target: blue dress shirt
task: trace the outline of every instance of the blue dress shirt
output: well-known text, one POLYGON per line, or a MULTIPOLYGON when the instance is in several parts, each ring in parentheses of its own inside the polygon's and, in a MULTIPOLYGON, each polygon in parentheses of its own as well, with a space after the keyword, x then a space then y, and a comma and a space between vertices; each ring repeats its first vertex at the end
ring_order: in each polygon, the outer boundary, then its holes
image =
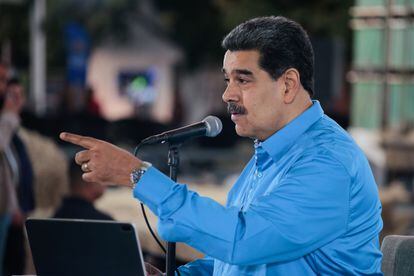
POLYGON ((209 256, 179 268, 182 275, 382 275, 380 268, 382 255, 379 246, 378 235, 382 228, 381 207, 376 184, 366 158, 350 136, 337 124, 324 114, 319 102, 315 101, 311 107, 263 142, 255 142, 255 153, 228 194, 227 205, 223 206, 209 198, 200 196, 183 185, 175 183, 155 168, 150 167, 135 187, 134 196, 145 204, 159 217, 158 232, 162 239, 173 242, 184 242, 209 256))

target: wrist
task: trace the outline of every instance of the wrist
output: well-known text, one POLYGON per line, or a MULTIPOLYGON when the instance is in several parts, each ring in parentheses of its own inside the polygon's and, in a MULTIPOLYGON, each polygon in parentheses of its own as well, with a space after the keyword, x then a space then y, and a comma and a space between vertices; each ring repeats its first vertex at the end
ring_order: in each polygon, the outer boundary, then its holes
POLYGON ((152 165, 151 163, 145 161, 141 161, 139 166, 131 170, 130 175, 130 187, 134 190, 136 185, 142 177, 146 172, 152 165))

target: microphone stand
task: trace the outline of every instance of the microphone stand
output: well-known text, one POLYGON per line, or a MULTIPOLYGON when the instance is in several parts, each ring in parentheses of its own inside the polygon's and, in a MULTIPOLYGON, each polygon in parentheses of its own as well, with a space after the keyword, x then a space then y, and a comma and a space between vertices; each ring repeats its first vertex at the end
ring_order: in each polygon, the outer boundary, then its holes
MULTIPOLYGON (((177 181, 177 175, 179 163, 179 152, 178 150, 181 145, 181 143, 169 143, 168 157, 169 175, 171 179, 175 182, 177 181)), ((167 242, 166 268, 166 275, 169 276, 173 276, 175 275, 176 263, 175 264, 176 258, 176 243, 174 242, 167 242)))

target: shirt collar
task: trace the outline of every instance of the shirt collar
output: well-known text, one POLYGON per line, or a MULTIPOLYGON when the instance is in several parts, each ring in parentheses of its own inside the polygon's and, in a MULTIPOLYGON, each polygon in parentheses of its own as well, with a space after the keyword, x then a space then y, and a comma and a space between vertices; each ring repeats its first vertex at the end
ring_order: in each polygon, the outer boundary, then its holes
POLYGON ((278 161, 283 155, 291 146, 306 130, 323 116, 324 112, 320 105, 319 101, 313 100, 313 105, 278 131, 264 141, 260 142, 255 141, 255 145, 263 147, 266 152, 271 156, 274 161, 278 161))

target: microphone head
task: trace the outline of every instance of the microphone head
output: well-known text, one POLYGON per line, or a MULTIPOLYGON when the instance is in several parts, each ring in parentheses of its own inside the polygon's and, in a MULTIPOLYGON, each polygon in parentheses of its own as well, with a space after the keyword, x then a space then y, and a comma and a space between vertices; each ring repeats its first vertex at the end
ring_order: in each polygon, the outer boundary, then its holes
POLYGON ((220 119, 214 116, 207 116, 206 118, 201 121, 204 122, 207 128, 206 130, 206 134, 204 134, 208 137, 214 137, 218 135, 222 130, 222 123, 220 119))

